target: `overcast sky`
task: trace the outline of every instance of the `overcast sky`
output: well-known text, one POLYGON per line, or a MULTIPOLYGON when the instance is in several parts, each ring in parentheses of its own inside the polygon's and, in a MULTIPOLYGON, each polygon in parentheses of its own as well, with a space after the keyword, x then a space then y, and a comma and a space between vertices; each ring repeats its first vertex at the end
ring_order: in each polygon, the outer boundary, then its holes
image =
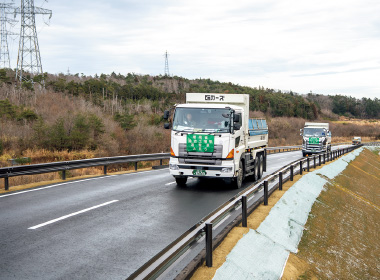
MULTIPOLYGON (((184 77, 189 79, 204 78, 254 87, 261 86, 300 93, 337 94, 350 95, 357 98, 380 98, 380 0, 321 0, 317 1, 297 0, 237 0, 233 1, 215 0, 193 0, 189 1, 173 0, 64 0, 35 0, 35 6, 51 9, 53 13, 49 26, 44 24, 48 16, 36 15, 37 27, 43 70, 50 73, 82 73, 86 75, 120 73, 125 75, 129 72, 154 75, 164 74, 164 53, 168 50, 170 74, 184 77)), ((11 54, 14 62, 17 56, 18 41, 14 40, 11 54)))

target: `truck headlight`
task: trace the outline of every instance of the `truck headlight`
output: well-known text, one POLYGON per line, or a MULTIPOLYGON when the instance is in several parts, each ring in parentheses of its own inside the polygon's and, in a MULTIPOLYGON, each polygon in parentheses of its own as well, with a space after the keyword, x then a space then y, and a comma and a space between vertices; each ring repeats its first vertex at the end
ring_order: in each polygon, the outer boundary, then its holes
POLYGON ((169 164, 169 169, 175 170, 179 170, 179 168, 177 164, 169 164))
POLYGON ((232 171, 232 167, 224 167, 226 168, 222 168, 221 171, 223 173, 231 173, 232 171))

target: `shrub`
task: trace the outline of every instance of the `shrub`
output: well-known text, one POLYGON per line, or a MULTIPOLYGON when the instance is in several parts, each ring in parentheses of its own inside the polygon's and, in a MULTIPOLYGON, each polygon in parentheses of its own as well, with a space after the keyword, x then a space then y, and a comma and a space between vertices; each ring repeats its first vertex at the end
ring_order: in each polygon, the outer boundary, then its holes
POLYGON ((118 122, 122 128, 126 130, 130 130, 134 128, 136 125, 133 115, 130 115, 126 113, 122 114, 118 113, 116 113, 114 117, 114 120, 118 122))

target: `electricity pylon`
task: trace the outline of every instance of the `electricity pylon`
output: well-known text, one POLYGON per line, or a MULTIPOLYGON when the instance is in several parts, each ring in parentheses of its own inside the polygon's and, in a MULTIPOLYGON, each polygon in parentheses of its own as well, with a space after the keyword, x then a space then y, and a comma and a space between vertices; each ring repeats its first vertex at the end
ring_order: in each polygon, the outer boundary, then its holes
POLYGON ((13 3, 0 3, 0 15, 1 31, 1 35, 0 64, 0 68, 11 68, 10 64, 10 60, 8 44, 8 35, 16 35, 18 34, 8 31, 7 27, 7 23, 13 26, 17 21, 13 19, 7 17, 7 14, 12 14, 11 10, 14 10, 13 3))
MULTIPOLYGON (((21 0, 21 7, 15 9, 15 14, 21 14, 21 27, 19 45, 17 61, 16 78, 19 82, 26 81, 31 81, 33 84, 33 77, 37 75, 42 75, 43 73, 41 60, 38 41, 36 27, 35 19, 35 15, 38 14, 49 15, 49 20, 52 15, 52 11, 50 10, 34 6, 34 0, 21 0)), ((43 79, 41 83, 44 83, 43 79)))
POLYGON ((168 58, 168 54, 166 50, 164 57, 165 55, 165 76, 170 76, 169 69, 168 58))

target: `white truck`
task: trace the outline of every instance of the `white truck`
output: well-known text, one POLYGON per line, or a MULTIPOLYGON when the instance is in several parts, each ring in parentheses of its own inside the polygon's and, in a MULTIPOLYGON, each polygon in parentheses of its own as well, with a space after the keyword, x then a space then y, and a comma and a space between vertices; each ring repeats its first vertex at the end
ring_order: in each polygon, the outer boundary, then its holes
POLYGON ((329 130, 329 123, 323 123, 305 122, 305 125, 303 129, 300 129, 300 134, 303 138, 302 149, 303 157, 310 154, 324 152, 331 151, 331 133, 329 130))
POLYGON ((352 140, 352 145, 360 145, 361 143, 361 137, 353 137, 352 140))
MULTIPOLYGON (((171 118, 171 123, 166 123, 165 128, 172 128, 171 135, 171 155, 169 165, 170 174, 174 176, 178 185, 185 185, 188 177, 221 178, 228 182, 233 184, 236 188, 240 188, 245 177, 253 175, 254 180, 261 178, 266 154, 265 149, 268 143, 268 127, 265 119, 249 119, 249 95, 245 94, 194 93, 186 93, 186 104, 175 105, 174 114, 171 118)), ((169 119, 170 111, 165 111, 164 119, 169 119)))

